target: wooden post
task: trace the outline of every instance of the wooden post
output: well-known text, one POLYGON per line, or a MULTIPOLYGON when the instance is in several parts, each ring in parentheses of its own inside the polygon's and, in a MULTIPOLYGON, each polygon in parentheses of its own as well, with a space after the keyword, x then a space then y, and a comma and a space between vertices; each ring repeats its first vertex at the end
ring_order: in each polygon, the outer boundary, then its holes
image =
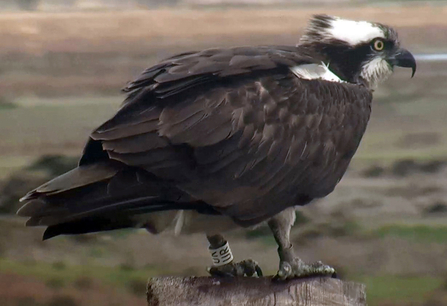
POLYGON ((270 306, 366 306, 366 300, 365 285, 328 278, 318 278, 296 279, 285 282, 272 282, 270 277, 256 278, 234 278, 188 277, 158 277, 149 279, 147 291, 148 306, 270 306))

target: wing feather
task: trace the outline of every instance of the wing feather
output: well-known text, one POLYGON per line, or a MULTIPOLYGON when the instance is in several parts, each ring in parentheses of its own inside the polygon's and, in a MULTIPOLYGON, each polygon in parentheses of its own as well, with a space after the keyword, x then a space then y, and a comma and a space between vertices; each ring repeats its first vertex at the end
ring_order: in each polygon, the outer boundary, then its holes
POLYGON ((345 171, 350 159, 357 148, 369 117, 371 93, 361 85, 314 80, 302 80, 291 73, 289 67, 302 63, 312 62, 310 58, 299 56, 295 49, 235 48, 226 50, 213 49, 195 53, 189 53, 169 59, 145 71, 140 77, 124 89, 130 93, 121 110, 111 119, 96 130, 91 137, 101 141, 110 158, 134 167, 140 167, 163 179, 175 182, 177 188, 244 223, 258 221, 274 214, 289 206, 305 204, 313 198, 325 195, 333 189, 345 171))

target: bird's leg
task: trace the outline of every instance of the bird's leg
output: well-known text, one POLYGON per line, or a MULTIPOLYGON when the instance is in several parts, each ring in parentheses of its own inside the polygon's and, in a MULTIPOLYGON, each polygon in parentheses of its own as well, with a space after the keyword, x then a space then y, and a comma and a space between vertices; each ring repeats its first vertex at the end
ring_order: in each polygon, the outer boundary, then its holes
POLYGON ((295 255, 290 239, 290 231, 295 219, 295 213, 294 209, 287 209, 269 220, 268 224, 273 233, 275 239, 278 245, 278 252, 280 260, 280 264, 278 272, 274 279, 283 280, 298 277, 321 276, 335 276, 335 269, 319 261, 312 264, 307 264, 295 255))
POLYGON ((208 271, 212 276, 221 277, 254 276, 255 274, 258 276, 262 276, 262 271, 259 266, 255 261, 250 259, 235 263, 228 243, 219 233, 215 235, 207 235, 207 238, 210 244, 209 249, 211 256, 213 260, 213 267, 209 267, 208 271))

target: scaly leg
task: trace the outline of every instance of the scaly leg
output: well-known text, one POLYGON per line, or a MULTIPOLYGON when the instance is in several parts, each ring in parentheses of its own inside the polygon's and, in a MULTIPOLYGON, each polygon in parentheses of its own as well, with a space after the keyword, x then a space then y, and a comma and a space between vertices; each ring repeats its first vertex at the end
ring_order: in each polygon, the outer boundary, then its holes
POLYGON ((280 260, 279 269, 275 279, 283 280, 297 277, 320 276, 335 276, 335 269, 319 261, 310 265, 305 263, 298 257, 294 253, 293 247, 290 241, 290 231, 295 219, 295 209, 289 208, 270 219, 268 224, 278 245, 278 252, 280 260))
POLYGON ((218 277, 231 277, 246 276, 250 277, 255 275, 262 276, 262 271, 258 264, 253 260, 249 259, 236 263, 233 260, 232 254, 227 241, 219 233, 214 235, 207 235, 207 238, 210 244, 210 252, 213 259, 214 266, 208 268, 208 272, 213 276, 218 277))

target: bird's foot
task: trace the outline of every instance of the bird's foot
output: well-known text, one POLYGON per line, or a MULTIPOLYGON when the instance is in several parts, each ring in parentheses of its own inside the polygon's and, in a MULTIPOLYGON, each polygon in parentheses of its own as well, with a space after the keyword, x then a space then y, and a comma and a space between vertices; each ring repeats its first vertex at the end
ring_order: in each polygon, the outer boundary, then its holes
POLYGON ((263 275, 260 267, 256 261, 249 259, 237 263, 233 262, 220 266, 208 267, 207 270, 210 275, 214 277, 245 277, 243 276, 250 277, 255 276, 260 277, 263 275))
POLYGON ((298 258, 294 258, 294 259, 286 261, 281 261, 279 270, 274 278, 276 280, 284 280, 294 278, 299 278, 317 276, 325 276, 336 277, 336 270, 332 267, 324 264, 320 261, 311 264, 307 264, 298 258))

